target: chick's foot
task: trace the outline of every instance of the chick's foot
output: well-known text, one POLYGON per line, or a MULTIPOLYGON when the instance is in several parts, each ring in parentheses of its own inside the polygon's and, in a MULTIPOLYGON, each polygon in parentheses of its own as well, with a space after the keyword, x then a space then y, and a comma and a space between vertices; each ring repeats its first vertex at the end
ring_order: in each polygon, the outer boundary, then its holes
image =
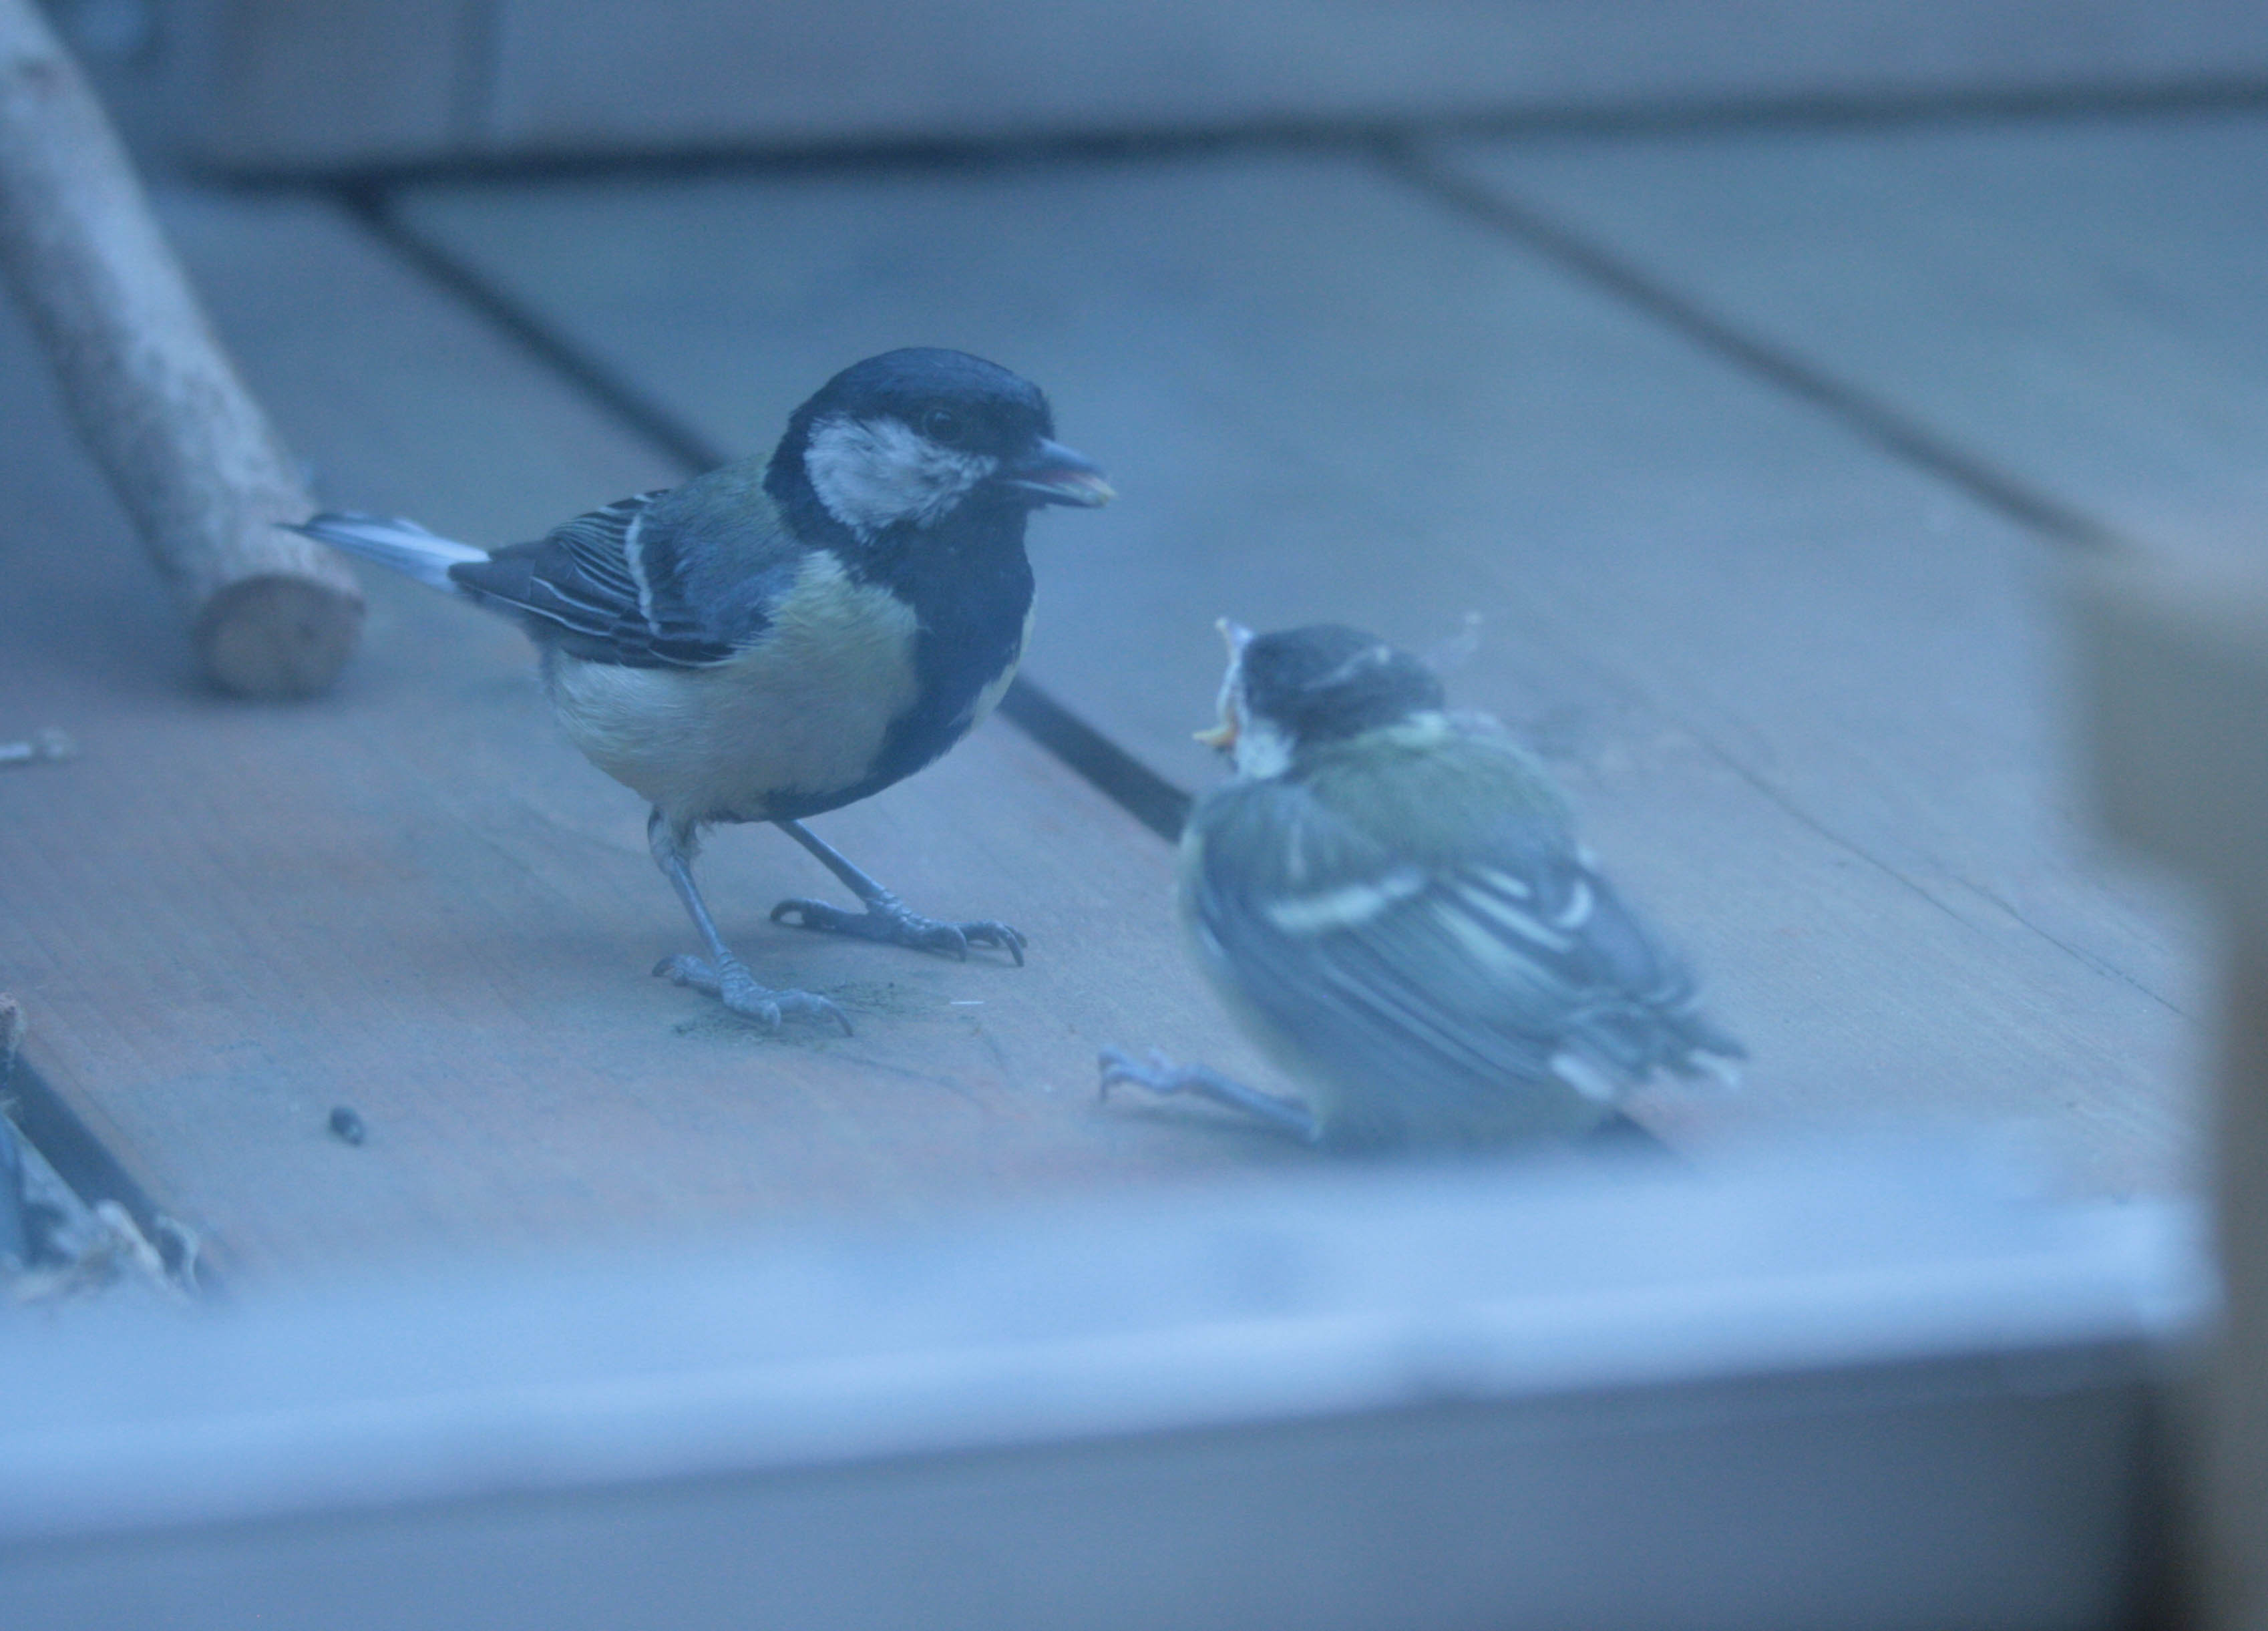
POLYGON ((1005 950, 1018 966, 1023 965, 1027 937, 1009 925, 992 920, 947 922, 916 914, 892 896, 884 895, 868 904, 863 911, 852 911, 810 898, 792 898, 782 901, 771 910, 771 921, 816 932, 839 934, 966 960, 971 944, 989 945, 1005 950))
POLYGON ((1322 1139, 1322 1126, 1314 1113, 1301 1102, 1262 1091, 1201 1066, 1176 1066, 1161 1052, 1152 1050, 1146 1061, 1138 1061, 1116 1048, 1106 1048, 1100 1055, 1099 1097, 1107 1099, 1112 1086, 1132 1085, 1161 1096, 1188 1095, 1241 1111, 1305 1142, 1316 1143, 1322 1139))
POLYGON ((727 957, 716 963, 682 954, 665 959, 652 970, 656 976, 718 998, 729 1010, 760 1022, 769 1030, 777 1031, 784 1016, 793 1015, 839 1023, 845 1037, 851 1034, 850 1024, 836 1005, 823 996, 797 989, 774 989, 762 986, 738 959, 727 957))

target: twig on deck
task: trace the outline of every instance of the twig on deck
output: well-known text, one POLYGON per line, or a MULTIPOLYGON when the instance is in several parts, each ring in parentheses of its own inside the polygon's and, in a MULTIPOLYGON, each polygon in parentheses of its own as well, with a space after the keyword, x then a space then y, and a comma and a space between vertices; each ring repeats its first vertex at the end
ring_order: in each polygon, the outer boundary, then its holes
POLYGON ((291 461, 225 354, 156 222, 122 144, 85 79, 31 0, 0 0, 0 267, 42 338, 71 415, 193 623, 193 638, 206 674, 228 691, 255 697, 303 697, 328 687, 351 653, 362 617, 361 594, 345 565, 328 550, 275 524, 302 520, 314 508, 291 461))

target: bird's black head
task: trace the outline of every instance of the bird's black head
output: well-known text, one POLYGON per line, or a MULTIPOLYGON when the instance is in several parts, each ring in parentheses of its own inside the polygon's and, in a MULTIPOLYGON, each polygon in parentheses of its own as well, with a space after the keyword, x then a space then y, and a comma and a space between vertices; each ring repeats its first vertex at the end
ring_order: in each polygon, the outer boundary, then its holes
POLYGON ((1445 691, 1436 675, 1418 659, 1368 634, 1343 625, 1320 624, 1258 636, 1224 619, 1220 626, 1232 654, 1221 693, 1221 724, 1198 739, 1233 754, 1240 774, 1267 776, 1285 768, 1300 749, 1394 725, 1445 706, 1445 691))
POLYGON ((1114 495, 1096 465, 1052 439, 1053 417, 1040 389, 1010 371, 965 352, 913 347, 884 353, 846 368, 796 410, 767 470, 766 488, 801 524, 837 526, 864 542, 895 528, 931 528, 970 506, 1020 513, 1046 504, 1098 506, 1114 495))

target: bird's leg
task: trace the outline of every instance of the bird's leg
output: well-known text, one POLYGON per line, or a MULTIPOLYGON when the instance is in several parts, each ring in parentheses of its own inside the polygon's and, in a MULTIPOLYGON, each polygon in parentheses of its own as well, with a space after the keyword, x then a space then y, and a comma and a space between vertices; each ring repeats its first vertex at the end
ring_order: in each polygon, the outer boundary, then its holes
POLYGON ((798 897, 782 901, 772 910, 771 920, 812 930, 836 933, 939 953, 966 960, 970 942, 995 945, 1008 951, 1018 966, 1023 963, 1024 934, 1002 922, 986 920, 954 923, 930 919, 913 912, 893 894, 793 819, 781 819, 773 823, 804 847, 864 903, 865 911, 856 914, 816 900, 798 897))
POLYGON ((1323 1135, 1321 1123, 1312 1110, 1298 1100, 1263 1092, 1201 1066, 1179 1066, 1154 1050, 1146 1063, 1139 1063, 1116 1048, 1104 1050, 1100 1056, 1101 1079, 1098 1096, 1107 1099, 1111 1086, 1128 1083, 1162 1096, 1187 1094, 1243 1112, 1309 1144, 1320 1143, 1323 1135))
POLYGON ((725 944, 693 880, 689 865, 695 846, 693 830, 669 822, 657 808, 649 819, 649 844, 655 860, 673 885, 709 951, 707 961, 684 955, 663 959, 653 973, 718 998, 726 1007, 776 1030, 785 1013, 834 1020, 848 1036, 851 1029, 846 1017, 830 1000, 802 990, 763 988, 725 944))

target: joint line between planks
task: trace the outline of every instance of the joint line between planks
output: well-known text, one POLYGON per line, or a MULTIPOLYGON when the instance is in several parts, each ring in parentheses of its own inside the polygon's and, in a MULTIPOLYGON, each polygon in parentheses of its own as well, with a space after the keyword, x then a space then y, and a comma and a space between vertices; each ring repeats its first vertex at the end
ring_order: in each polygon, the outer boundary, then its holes
MULTIPOLYGON (((685 470, 688 477, 727 462, 731 456, 692 425, 563 336, 460 258, 402 221, 384 189, 350 186, 337 192, 345 207, 370 232, 432 283, 467 305, 536 359, 685 470)), ((1018 676, 998 710, 1045 751, 1169 844, 1178 840, 1192 797, 1023 675, 1018 676)))
POLYGON ((553 329, 472 267, 435 241, 409 227, 392 208, 387 194, 375 189, 347 187, 336 194, 348 210, 370 232, 424 277, 503 332, 531 356, 693 476, 729 461, 730 455, 690 425, 553 329))
POLYGON ((1898 458, 1952 484, 1984 506, 2058 545, 2090 551, 2125 549, 2130 542, 2108 525, 1974 456, 1895 407, 1771 342, 1744 330, 1533 206, 1457 172, 1419 142, 1389 139, 1374 151, 1388 173, 1447 206, 1494 228, 1675 330, 1697 345, 1820 410, 1898 458))
POLYGON ((189 172, 226 185, 371 191, 421 184, 502 180, 540 181, 640 175, 669 180, 726 172, 803 175, 887 167, 962 171, 1038 164, 1116 163, 1247 148, 1352 151, 1438 137, 1560 137, 1651 139, 1667 135, 1740 130, 1871 129, 1910 125, 2149 117, 2268 108, 2268 81, 2257 73, 2188 75, 2151 83, 2084 82, 2059 85, 1714 95, 1560 102, 1535 99, 1403 116, 1339 114, 1224 116, 1182 123, 1082 124, 917 137, 851 131, 836 135, 665 142, 649 147, 509 147, 490 131, 499 0, 475 0, 463 26, 475 61, 457 85, 453 107, 467 147, 415 157, 324 165, 195 163, 189 172))

